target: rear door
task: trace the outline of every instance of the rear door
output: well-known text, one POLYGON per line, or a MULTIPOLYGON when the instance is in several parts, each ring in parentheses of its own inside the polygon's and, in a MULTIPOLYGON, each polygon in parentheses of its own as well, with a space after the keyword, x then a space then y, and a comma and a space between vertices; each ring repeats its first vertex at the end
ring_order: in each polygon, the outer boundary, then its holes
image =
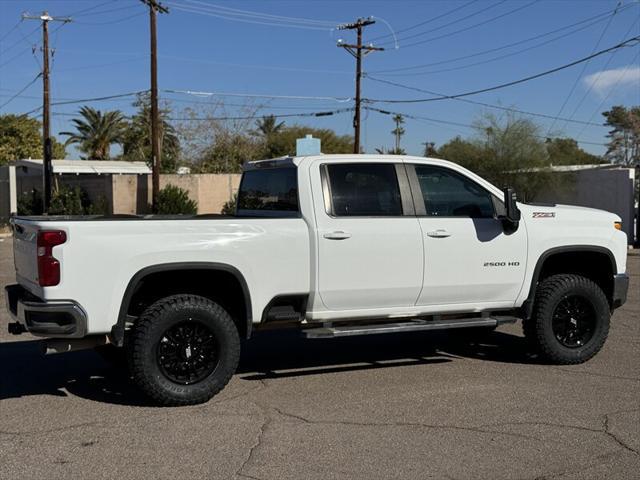
POLYGON ((422 286, 423 268, 423 245, 419 223, 415 216, 404 165, 392 163, 357 161, 346 164, 344 160, 335 162, 327 161, 313 165, 321 176, 322 195, 314 195, 316 213, 318 254, 318 290, 323 303, 330 310, 347 310, 414 306, 422 286))
POLYGON ((498 217, 504 210, 503 202, 482 186, 462 173, 447 167, 425 164, 407 164, 407 170, 416 201, 415 206, 424 239, 424 284, 417 305, 466 305, 470 308, 482 303, 493 303, 508 306, 515 301, 522 285, 526 263, 527 239, 524 222, 515 232, 505 231, 502 222, 498 217))

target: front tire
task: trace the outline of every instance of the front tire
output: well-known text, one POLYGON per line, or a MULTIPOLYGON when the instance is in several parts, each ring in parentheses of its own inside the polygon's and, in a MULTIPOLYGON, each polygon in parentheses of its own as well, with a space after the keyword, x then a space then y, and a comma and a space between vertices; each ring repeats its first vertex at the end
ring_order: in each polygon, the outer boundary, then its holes
POLYGON ((131 341, 130 366, 133 379, 140 389, 160 405, 169 406, 191 405, 206 402, 225 387, 237 368, 240 354, 240 341, 237 329, 231 317, 220 305, 206 298, 193 295, 177 295, 162 299, 147 308, 133 328, 131 341))
POLYGON ((600 351, 608 335, 610 320, 610 308, 606 296, 596 283, 580 275, 560 274, 547 278, 538 286, 532 318, 524 321, 524 333, 529 343, 544 360, 556 364, 579 364, 587 361, 600 351))

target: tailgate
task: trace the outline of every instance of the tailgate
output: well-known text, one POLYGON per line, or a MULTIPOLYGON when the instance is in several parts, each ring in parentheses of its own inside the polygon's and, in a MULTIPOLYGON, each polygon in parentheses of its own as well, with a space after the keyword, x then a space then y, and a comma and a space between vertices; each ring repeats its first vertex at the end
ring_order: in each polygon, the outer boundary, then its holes
POLYGON ((26 287, 33 286, 38 287, 37 247, 37 237, 38 227, 35 223, 14 219, 14 262, 18 281, 26 287))

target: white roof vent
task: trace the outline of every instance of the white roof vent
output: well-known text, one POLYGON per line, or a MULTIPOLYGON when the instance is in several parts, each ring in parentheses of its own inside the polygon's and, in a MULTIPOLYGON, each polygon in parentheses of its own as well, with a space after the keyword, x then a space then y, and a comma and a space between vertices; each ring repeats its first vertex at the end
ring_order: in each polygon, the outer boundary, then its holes
POLYGON ((317 155, 321 154, 321 140, 318 138, 314 138, 311 134, 307 134, 305 138, 301 138, 296 140, 296 156, 306 156, 317 155))

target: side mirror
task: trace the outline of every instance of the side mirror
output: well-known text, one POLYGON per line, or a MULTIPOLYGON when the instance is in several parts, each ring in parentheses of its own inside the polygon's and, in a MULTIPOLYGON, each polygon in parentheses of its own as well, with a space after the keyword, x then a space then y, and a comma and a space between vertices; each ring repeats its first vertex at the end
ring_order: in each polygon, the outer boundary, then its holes
POLYGON ((519 222, 521 218, 521 213, 517 206, 516 200, 517 200, 516 194, 512 187, 506 187, 503 189, 504 197, 504 202, 506 213, 503 219, 506 225, 507 224, 515 231, 518 227, 519 222))

